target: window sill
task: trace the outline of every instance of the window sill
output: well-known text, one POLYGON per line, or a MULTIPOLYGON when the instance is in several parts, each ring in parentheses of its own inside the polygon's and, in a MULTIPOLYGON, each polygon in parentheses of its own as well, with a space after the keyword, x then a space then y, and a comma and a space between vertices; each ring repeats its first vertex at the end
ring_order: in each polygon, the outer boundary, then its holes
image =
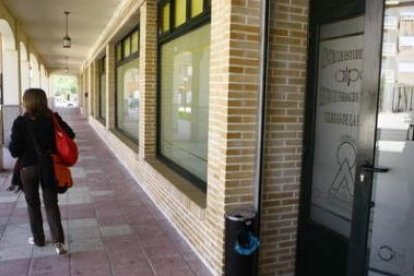
POLYGON ((138 143, 126 135, 122 132, 116 129, 111 129, 110 131, 119 139, 125 144, 132 150, 137 153, 138 153, 138 143))
POLYGON ((103 125, 106 126, 106 120, 105 119, 101 117, 98 117, 95 119, 103 125))
POLYGON ((170 168, 158 159, 154 158, 146 158, 145 161, 155 170, 163 177, 179 190, 183 194, 189 198, 189 199, 201 208, 206 208, 206 193, 202 191, 190 182, 170 168))

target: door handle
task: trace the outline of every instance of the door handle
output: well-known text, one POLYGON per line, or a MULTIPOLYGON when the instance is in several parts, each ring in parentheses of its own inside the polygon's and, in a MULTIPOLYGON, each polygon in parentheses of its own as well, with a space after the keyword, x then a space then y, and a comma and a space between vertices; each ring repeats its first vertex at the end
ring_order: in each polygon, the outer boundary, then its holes
POLYGON ((376 167, 368 165, 363 165, 362 167, 361 165, 361 170, 368 172, 385 173, 389 171, 390 170, 389 168, 381 167, 376 167))

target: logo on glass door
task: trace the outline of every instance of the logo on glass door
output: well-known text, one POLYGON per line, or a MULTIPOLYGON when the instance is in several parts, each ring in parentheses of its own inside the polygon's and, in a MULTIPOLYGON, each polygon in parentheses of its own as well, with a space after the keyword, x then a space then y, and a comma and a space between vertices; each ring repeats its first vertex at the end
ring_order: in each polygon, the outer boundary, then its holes
POLYGON ((355 175, 356 149, 354 141, 351 137, 343 137, 342 136, 343 140, 337 148, 336 156, 339 167, 334 179, 333 180, 327 193, 334 198, 342 200, 346 202, 351 202, 353 197, 354 183, 355 175))

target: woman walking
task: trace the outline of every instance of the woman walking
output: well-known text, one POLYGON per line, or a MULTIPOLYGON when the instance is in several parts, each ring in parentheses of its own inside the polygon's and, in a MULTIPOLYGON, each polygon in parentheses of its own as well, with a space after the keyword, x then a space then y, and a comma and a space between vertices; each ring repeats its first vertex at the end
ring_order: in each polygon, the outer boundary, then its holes
MULTIPOLYGON (((10 144, 9 149, 12 156, 19 159, 21 163, 21 171, 20 171, 22 187, 27 204, 31 230, 33 237, 29 238, 29 243, 39 246, 45 246, 45 238, 43 226, 43 222, 40 205, 39 188, 39 183, 42 189, 43 199, 47 218, 52 238, 58 254, 64 254, 67 252, 63 245, 65 241, 58 202, 58 194, 56 186, 56 181, 54 177, 53 165, 50 154, 56 152, 54 130, 52 118, 53 112, 48 108, 46 94, 42 89, 32 88, 25 91, 23 98, 23 106, 25 111, 23 115, 16 118, 13 124, 10 144)), ((72 139, 76 136, 73 131, 57 114, 58 121, 72 139)))

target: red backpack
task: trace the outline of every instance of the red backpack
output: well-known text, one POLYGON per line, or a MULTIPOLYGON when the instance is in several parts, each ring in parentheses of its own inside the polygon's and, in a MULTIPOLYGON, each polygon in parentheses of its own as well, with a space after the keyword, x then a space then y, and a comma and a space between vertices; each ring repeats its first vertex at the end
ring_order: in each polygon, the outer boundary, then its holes
POLYGON ((70 138, 66 132, 60 125, 57 119, 55 114, 52 115, 55 133, 56 153, 59 158, 61 163, 67 166, 73 166, 76 162, 78 158, 78 148, 75 142, 70 138))

